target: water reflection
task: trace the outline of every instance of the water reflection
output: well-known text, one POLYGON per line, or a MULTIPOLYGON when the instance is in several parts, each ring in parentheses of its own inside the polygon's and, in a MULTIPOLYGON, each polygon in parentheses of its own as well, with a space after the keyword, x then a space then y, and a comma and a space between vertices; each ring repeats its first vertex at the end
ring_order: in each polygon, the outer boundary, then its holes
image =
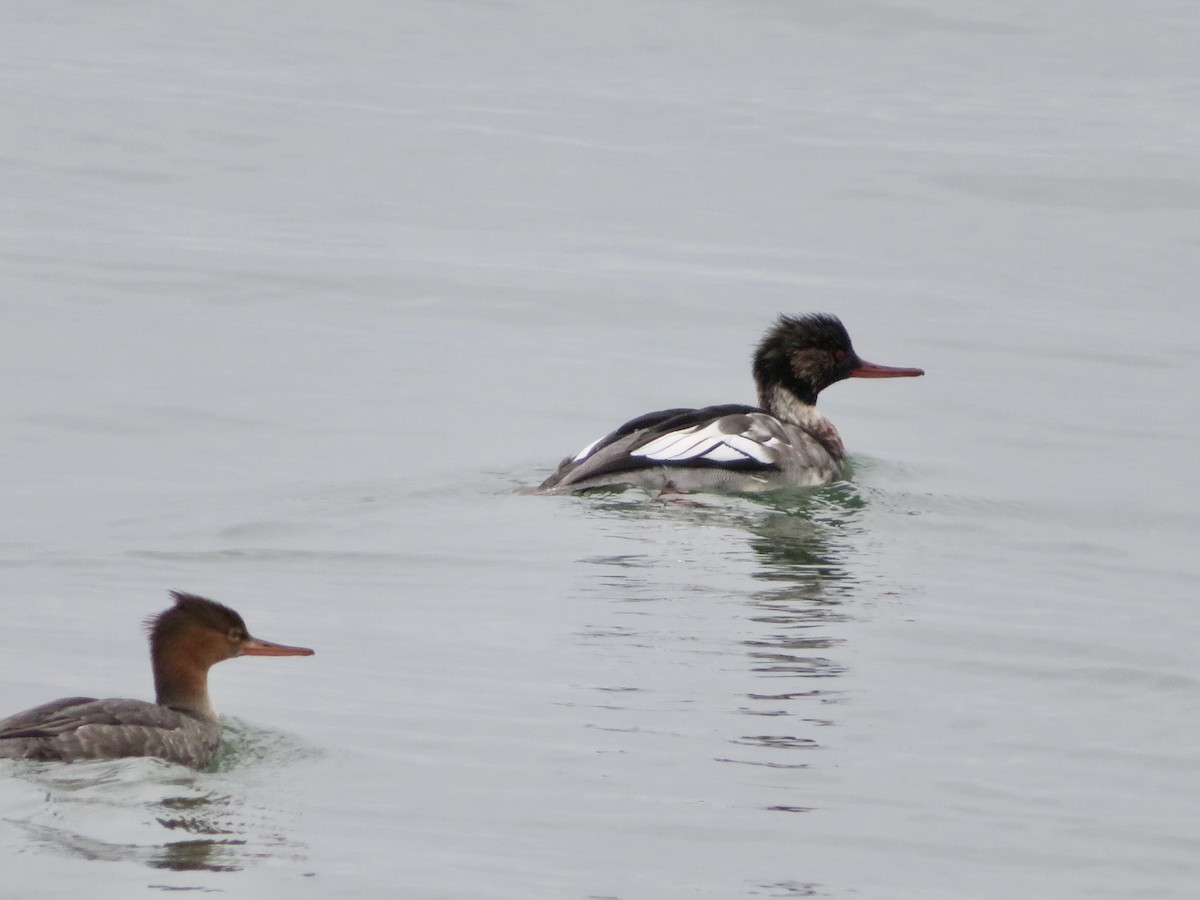
POLYGON ((231 872, 243 869, 236 849, 245 845, 245 841, 186 840, 156 845, 108 842, 60 827, 54 827, 32 822, 18 822, 18 826, 26 832, 32 845, 91 861, 124 862, 135 861, 154 869, 186 871, 231 872))
POLYGON ((3 819, 25 833, 29 846, 87 860, 137 862, 152 869, 178 871, 233 872, 265 859, 303 859, 303 846, 286 836, 287 811, 248 799, 255 793, 244 780, 248 769, 269 758, 276 763, 309 755, 306 749, 284 736, 254 730, 235 720, 230 720, 214 772, 199 773, 153 758, 87 761, 69 764, 6 760, 6 768, 40 790, 43 799, 22 816, 6 811, 3 819))
MULTIPOLYGON (((755 677, 774 680, 832 679, 846 671, 834 655, 845 639, 834 634, 834 627, 851 619, 844 606, 858 586, 846 562, 851 537, 857 533, 856 517, 866 504, 853 484, 841 483, 822 490, 774 498, 775 507, 743 523, 749 534, 748 545, 759 563, 752 579, 765 585, 749 594, 746 601, 749 620, 758 627, 758 636, 741 640, 755 677)), ((842 693, 831 686, 800 689, 748 691, 739 713, 787 721, 787 731, 743 735, 732 743, 768 751, 759 757, 726 760, 778 768, 779 751, 813 750, 821 748, 819 729, 835 724, 828 710, 819 715, 813 707, 830 706, 841 701, 842 693)), ((773 810, 806 811, 807 807, 771 806, 773 810)))
MULTIPOLYGON (((868 501, 854 484, 842 483, 825 488, 756 498, 722 497, 689 498, 687 504, 665 503, 629 493, 585 501, 614 526, 604 529, 609 552, 580 560, 596 570, 589 578, 590 590, 602 593, 612 603, 611 616, 635 617, 588 627, 581 635, 589 640, 620 639, 620 651, 612 655, 615 666, 647 649, 660 650, 668 643, 681 653, 691 650, 720 654, 708 664, 719 667, 732 654, 744 660, 742 676, 732 675, 731 720, 726 720, 728 752, 715 760, 782 772, 808 768, 822 745, 822 731, 836 724, 836 706, 846 698, 835 680, 847 670, 837 651, 846 641, 846 626, 862 606, 853 602, 863 586, 854 566, 864 532, 859 521, 868 501), (701 599, 697 595, 713 598, 711 603, 687 602, 687 611, 664 616, 662 604, 701 599), (735 627, 713 631, 730 602, 736 604, 735 627), (695 630, 682 634, 681 619, 695 630)), ((810 807, 792 802, 796 785, 783 781, 759 807, 770 811, 805 812, 810 807)), ((632 673, 622 689, 630 701, 641 687, 632 673)), ((696 707, 721 701, 718 696, 687 697, 696 707)))

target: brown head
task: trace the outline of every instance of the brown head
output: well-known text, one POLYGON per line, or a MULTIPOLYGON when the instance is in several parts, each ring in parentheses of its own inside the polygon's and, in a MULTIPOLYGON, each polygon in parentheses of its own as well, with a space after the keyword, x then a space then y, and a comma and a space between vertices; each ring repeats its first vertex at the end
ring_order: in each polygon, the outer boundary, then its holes
POLYGON ((814 404, 819 393, 833 383, 851 377, 878 378, 913 377, 925 374, 922 369, 882 366, 864 361, 855 352, 846 329, 837 317, 827 314, 811 314, 795 317, 781 315, 778 321, 766 334, 756 349, 753 368, 761 405, 768 409, 772 389, 782 387, 805 403, 814 404))
POLYGON ((315 653, 311 649, 284 645, 258 639, 250 635, 241 616, 229 607, 212 600, 188 593, 171 592, 175 602, 174 606, 146 620, 158 704, 213 714, 207 695, 207 672, 211 666, 223 660, 245 655, 276 656, 306 656, 315 653))

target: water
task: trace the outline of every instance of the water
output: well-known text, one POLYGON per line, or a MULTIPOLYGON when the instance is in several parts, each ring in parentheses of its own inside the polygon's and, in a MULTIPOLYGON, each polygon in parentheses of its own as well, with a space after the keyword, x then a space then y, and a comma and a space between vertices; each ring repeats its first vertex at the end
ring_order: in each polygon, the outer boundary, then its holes
POLYGON ((574 897, 1194 897, 1200 888, 1199 635, 1195 615, 1195 288, 1200 272, 1197 26, 1191 4, 774 3, 388 4, 70 5, 11 9, 0 41, 7 127, 2 130, 0 431, 5 589, 3 712, 74 693, 145 697, 151 689, 139 623, 177 587, 236 606, 259 636, 317 648, 313 659, 235 660, 213 670, 213 694, 232 732, 217 771, 195 774, 147 760, 60 767, 5 763, 0 782, 0 848, 7 889, 53 897, 203 889, 239 896, 574 897), (631 415, 666 406, 753 400, 747 355, 776 313, 838 312, 867 360, 927 368, 923 380, 837 384, 821 400, 854 456, 852 481, 802 495, 661 505, 632 494, 589 499, 519 496, 564 456, 631 415))

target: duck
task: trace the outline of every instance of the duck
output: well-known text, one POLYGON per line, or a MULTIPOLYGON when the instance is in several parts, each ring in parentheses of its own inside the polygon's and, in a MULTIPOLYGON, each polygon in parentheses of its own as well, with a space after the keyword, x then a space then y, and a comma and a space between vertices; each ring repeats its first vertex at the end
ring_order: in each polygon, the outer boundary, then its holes
POLYGON ((77 760, 155 757, 196 769, 207 768, 217 754, 223 728, 209 697, 207 683, 210 666, 238 656, 312 656, 312 649, 275 643, 250 636, 242 617, 230 607, 198 595, 172 591, 173 606, 145 620, 156 694, 155 703, 133 699, 61 698, 0 720, 0 758, 71 762, 77 760))
POLYGON ((749 493, 826 484, 841 478, 846 466, 846 451, 837 429, 816 407, 817 396, 828 386, 849 378, 896 378, 924 376, 924 369, 884 366, 864 361, 853 348, 849 334, 839 318, 826 312, 791 316, 783 313, 764 335, 753 354, 752 371, 757 390, 758 406, 732 404, 659 410, 634 418, 568 457, 531 493, 552 495, 584 492, 600 488, 615 489, 638 488, 666 494, 702 491, 749 493))

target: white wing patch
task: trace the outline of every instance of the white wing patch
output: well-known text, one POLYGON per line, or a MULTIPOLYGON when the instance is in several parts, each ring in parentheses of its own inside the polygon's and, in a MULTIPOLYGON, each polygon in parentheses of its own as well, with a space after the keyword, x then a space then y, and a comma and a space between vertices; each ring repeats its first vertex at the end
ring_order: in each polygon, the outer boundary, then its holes
POLYGON ((630 455, 662 462, 681 462, 705 460, 720 463, 735 463, 751 461, 766 465, 777 463, 777 454, 771 444, 778 444, 773 435, 764 432, 760 440, 755 429, 745 432, 728 433, 721 429, 721 419, 699 426, 665 434, 632 451, 630 455))
POLYGON ((604 438, 602 436, 587 445, 573 457, 572 462, 579 463, 588 457, 594 449, 604 438))

